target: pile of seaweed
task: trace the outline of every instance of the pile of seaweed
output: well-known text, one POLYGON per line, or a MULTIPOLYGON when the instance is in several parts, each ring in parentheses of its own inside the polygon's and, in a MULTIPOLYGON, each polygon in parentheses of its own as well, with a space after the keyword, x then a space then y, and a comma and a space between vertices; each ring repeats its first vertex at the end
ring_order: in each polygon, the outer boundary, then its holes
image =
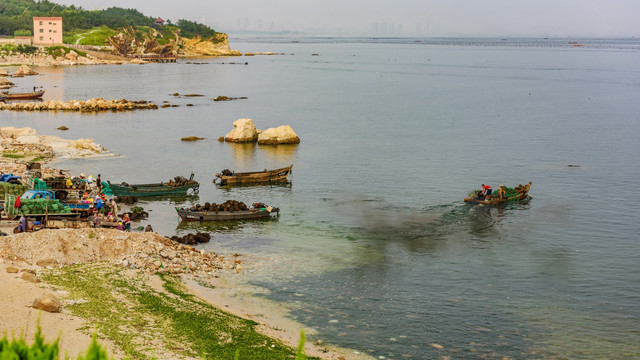
POLYGON ((116 198, 116 202, 119 203, 123 203, 129 205, 135 204, 138 200, 139 199, 135 196, 117 196, 116 198))
POLYGON ((145 219, 147 219, 149 215, 142 207, 134 206, 132 207, 131 207, 129 212, 125 212, 119 215, 121 218, 126 214, 128 215, 131 221, 137 221, 145 219))
POLYGON ((211 237, 210 233, 201 233, 200 232, 193 234, 188 234, 181 237, 175 235, 170 238, 172 240, 178 242, 182 244, 191 245, 195 245, 201 243, 205 243, 210 241, 211 237))
POLYGON ((198 182, 197 181, 188 179, 182 176, 176 176, 173 180, 173 185, 176 186, 182 186, 194 184, 198 184, 198 182))
POLYGON ((190 211, 206 211, 213 212, 217 213, 221 211, 226 211, 231 212, 248 210, 247 204, 233 200, 227 200, 226 202, 221 204, 211 203, 208 202, 203 205, 198 204, 191 207, 190 211))

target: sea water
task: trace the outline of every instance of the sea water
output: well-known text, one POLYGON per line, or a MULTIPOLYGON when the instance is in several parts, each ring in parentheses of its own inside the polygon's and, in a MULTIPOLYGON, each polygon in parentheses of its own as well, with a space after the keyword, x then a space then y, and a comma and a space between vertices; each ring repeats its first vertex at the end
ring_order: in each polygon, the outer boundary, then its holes
POLYGON ((74 138, 93 138, 119 157, 58 161, 53 165, 117 182, 155 182, 193 173, 201 184, 199 195, 138 203, 151 213, 147 222, 163 236, 204 230, 212 234, 212 242, 200 248, 245 256, 243 273, 228 277, 238 285, 262 288, 262 296, 286 305, 294 319, 320 332, 313 337, 383 358, 588 358, 640 358, 640 229, 638 212, 640 163, 640 41, 633 39, 431 39, 231 38, 231 48, 246 52, 275 51, 271 56, 182 59, 175 64, 92 66, 38 68, 40 76, 15 80, 19 87, 45 86, 47 99, 125 98, 179 106, 155 110, 114 113, 0 112, 1 126, 32 126, 38 133, 74 138), (280 217, 270 221, 215 224, 181 224, 173 207, 232 199, 249 203, 260 201, 280 208, 280 217), (239 145, 218 142, 237 118, 252 118, 259 129, 290 124, 302 141, 294 146, 239 145), (291 186, 218 189, 211 181, 220 170, 251 171, 294 165, 291 186), (514 186, 532 181, 530 202, 495 208, 466 206, 462 199, 482 184, 514 186), (206 138, 197 142, 180 142, 180 138, 193 135, 206 138), (213 102, 217 95, 248 98, 213 102), (200 97, 172 96, 176 93, 205 95, 200 97), (63 133, 55 129, 63 124, 71 129, 63 133))

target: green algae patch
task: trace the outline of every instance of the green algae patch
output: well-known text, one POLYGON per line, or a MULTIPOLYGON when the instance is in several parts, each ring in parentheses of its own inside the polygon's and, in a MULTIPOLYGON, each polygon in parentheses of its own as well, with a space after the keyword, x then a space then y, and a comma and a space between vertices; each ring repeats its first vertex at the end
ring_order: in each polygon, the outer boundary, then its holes
POLYGON ((64 306, 74 314, 90 321, 84 330, 90 333, 97 331, 100 336, 112 340, 130 359, 195 357, 205 359, 234 359, 238 353, 240 359, 295 359, 295 350, 276 340, 259 333, 255 329, 257 323, 225 312, 190 294, 178 278, 165 274, 159 276, 159 280, 154 276, 104 263, 74 265, 52 270, 42 276, 44 281, 68 292, 72 305, 64 306), (151 286, 159 282, 162 286, 151 286))

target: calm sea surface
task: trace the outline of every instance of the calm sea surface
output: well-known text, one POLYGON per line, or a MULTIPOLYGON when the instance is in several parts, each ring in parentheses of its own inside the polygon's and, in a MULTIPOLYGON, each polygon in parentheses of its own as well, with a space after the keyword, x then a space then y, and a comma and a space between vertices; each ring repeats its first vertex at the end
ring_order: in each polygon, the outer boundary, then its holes
POLYGON ((93 114, 0 112, 0 126, 31 126, 41 133, 73 138, 93 138, 120 157, 85 160, 61 160, 56 166, 120 182, 154 182, 193 172, 201 184, 200 196, 141 203, 150 213, 149 221, 160 234, 169 235, 200 231, 212 232, 213 241, 201 247, 228 254, 249 254, 243 274, 229 276, 238 286, 259 286, 265 297, 289 306, 293 318, 319 331, 317 338, 386 359, 478 358, 621 359, 640 357, 640 71, 640 41, 620 39, 487 40, 475 39, 294 39, 231 39, 232 48, 245 52, 272 51, 280 55, 247 57, 192 59, 170 64, 38 68, 42 76, 15 79, 21 89, 44 85, 47 99, 121 98, 165 101, 180 106, 152 111, 93 114), (282 215, 277 220, 223 225, 180 224, 173 207, 231 199, 280 206, 282 215), (218 143, 217 138, 229 132, 237 118, 252 118, 259 129, 290 124, 301 138, 300 145, 274 147, 218 143), (279 167, 293 164, 293 186, 218 189, 210 181, 225 167, 239 172, 279 167), (461 200, 482 183, 514 185, 532 182, 530 203, 497 209, 467 206, 461 200), (249 98, 227 102, 212 102, 217 95, 249 98), (187 144, 179 138, 194 135, 207 139, 187 144), (202 97, 173 97, 175 93, 206 95, 202 97), (63 124, 71 129, 63 133, 55 129, 63 124))

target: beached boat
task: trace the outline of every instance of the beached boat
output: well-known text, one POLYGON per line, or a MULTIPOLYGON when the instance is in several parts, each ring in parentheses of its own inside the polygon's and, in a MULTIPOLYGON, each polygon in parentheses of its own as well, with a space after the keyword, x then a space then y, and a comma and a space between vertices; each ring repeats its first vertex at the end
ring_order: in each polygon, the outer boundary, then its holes
POLYGON ((133 184, 133 185, 124 183, 120 184, 113 184, 108 181, 108 184, 114 196, 125 196, 148 197, 155 196, 178 195, 182 195, 187 194, 190 189, 192 193, 198 192, 199 188, 199 183, 193 179, 193 173, 188 180, 181 177, 177 177, 178 181, 163 182, 159 183, 139 184, 133 184))
POLYGON ((189 209, 179 208, 175 208, 179 216, 182 221, 231 221, 242 220, 261 219, 268 218, 272 215, 279 215, 279 208, 275 208, 267 206, 266 207, 252 208, 247 210, 233 211, 220 211, 216 212, 212 211, 193 211, 189 209))
POLYGON ((6 96, 2 95, 0 95, 0 102, 5 102, 6 100, 6 96))
POLYGON ((514 188, 510 188, 505 186, 501 186, 505 194, 501 197, 499 196, 498 191, 492 193, 488 199, 481 194, 481 190, 477 190, 468 197, 464 199, 465 202, 474 204, 491 205, 496 205, 508 202, 515 202, 522 201, 528 198, 528 192, 531 186, 531 181, 526 185, 519 185, 514 188))
POLYGON ((4 92, 0 95, 5 97, 5 100, 20 100, 37 99, 42 98, 42 97, 45 92, 44 90, 40 90, 40 91, 31 92, 27 93, 14 93, 4 92))
POLYGON ((227 185, 261 185, 282 184, 289 183, 288 176, 292 171, 292 164, 291 166, 272 170, 267 170, 252 172, 232 172, 227 169, 223 170, 221 173, 217 173, 213 181, 215 184, 217 179, 219 179, 218 184, 222 186, 227 185))

